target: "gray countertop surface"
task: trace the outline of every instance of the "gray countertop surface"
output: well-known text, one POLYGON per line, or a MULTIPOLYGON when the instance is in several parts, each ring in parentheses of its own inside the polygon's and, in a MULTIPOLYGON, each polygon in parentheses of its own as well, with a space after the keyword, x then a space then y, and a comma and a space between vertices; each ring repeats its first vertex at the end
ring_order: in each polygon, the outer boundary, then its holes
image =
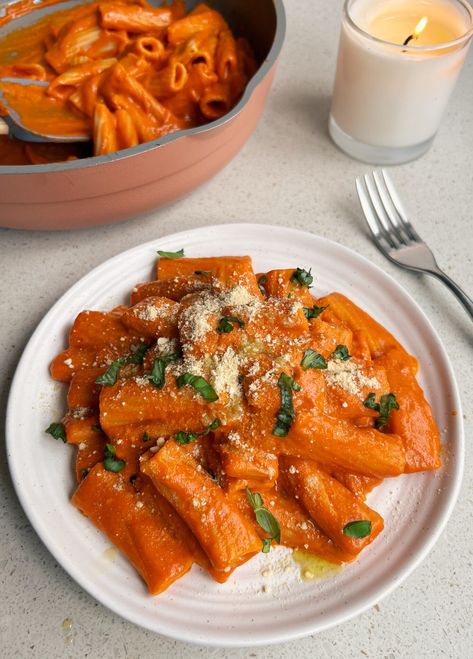
MULTIPOLYGON (((299 228, 333 239, 366 256, 399 281, 425 311, 440 336, 451 359, 461 392, 468 440, 472 436, 471 399, 473 384, 471 365, 473 327, 460 305, 439 282, 400 270, 383 258, 367 236, 355 195, 354 177, 369 168, 346 157, 333 146, 326 132, 341 13, 341 0, 287 0, 288 32, 273 90, 257 131, 234 161, 208 184, 174 205, 120 225, 81 231, 47 233, 0 230, 1 293, 0 340, 1 413, 3 418, 11 379, 22 350, 43 315, 71 285, 101 262, 135 245, 181 230, 225 222, 258 222, 299 228)), ((324 633, 278 646, 240 650, 209 649, 167 640, 126 622, 97 603, 66 574, 41 543, 21 509, 11 484, 2 440, 0 456, 0 657, 11 658, 99 657, 105 658, 190 657, 367 657, 393 659, 399 657, 473 657, 473 629, 471 619, 473 604, 473 457, 467 441, 465 476, 457 505, 438 543, 421 565, 397 590, 364 614, 324 633), (64 629, 63 620, 72 619, 72 629, 64 629)), ((471 51, 432 150, 421 159, 391 171, 421 234, 428 241, 446 272, 471 293, 473 288, 473 55, 471 51)))

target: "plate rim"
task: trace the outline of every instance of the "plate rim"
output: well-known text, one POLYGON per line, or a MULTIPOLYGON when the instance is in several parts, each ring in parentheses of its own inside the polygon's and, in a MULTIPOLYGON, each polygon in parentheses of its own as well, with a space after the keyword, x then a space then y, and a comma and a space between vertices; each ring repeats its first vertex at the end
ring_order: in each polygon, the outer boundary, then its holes
POLYGON ((7 461, 14 489, 25 514, 41 541, 69 576, 90 595, 104 606, 123 619, 167 638, 200 646, 233 648, 272 645, 298 639, 330 629, 361 614, 393 592, 420 564, 430 552, 440 537, 452 513, 460 491, 464 473, 465 451, 463 414, 459 388, 449 356, 438 333, 426 314, 409 292, 390 274, 358 252, 334 240, 306 231, 285 226, 262 223, 251 223, 237 222, 204 226, 165 235, 119 252, 90 270, 65 291, 46 313, 29 337, 17 365, 9 392, 6 413, 5 434, 7 461), (13 422, 17 389, 35 337, 66 296, 72 295, 88 278, 92 279, 103 270, 133 253, 152 248, 154 252, 164 243, 182 240, 187 241, 197 234, 212 231, 240 230, 246 232, 262 229, 275 231, 290 238, 295 235, 317 241, 321 246, 325 243, 360 262, 389 282, 397 293, 408 298, 422 322, 427 327, 439 350, 441 359, 448 375, 453 405, 457 412, 456 432, 450 441, 456 441, 458 448, 455 457, 446 500, 443 504, 444 510, 429 532, 429 536, 403 566, 397 572, 391 583, 384 583, 373 593, 356 606, 350 605, 340 614, 334 613, 328 619, 317 624, 313 623, 290 633, 273 631, 266 637, 245 641, 245 639, 225 641, 209 638, 204 643, 192 634, 159 631, 139 620, 137 616, 124 613, 93 587, 75 565, 64 566, 60 550, 48 536, 47 527, 42 526, 40 516, 35 514, 21 488, 21 482, 14 459, 13 440, 14 433, 13 422))

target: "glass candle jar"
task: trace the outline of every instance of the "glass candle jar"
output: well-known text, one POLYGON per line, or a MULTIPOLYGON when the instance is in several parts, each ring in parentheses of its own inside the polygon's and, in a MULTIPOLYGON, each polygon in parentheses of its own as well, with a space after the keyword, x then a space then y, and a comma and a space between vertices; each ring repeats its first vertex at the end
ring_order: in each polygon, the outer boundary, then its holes
POLYGON ((473 9, 467 0, 346 0, 345 4, 329 127, 330 136, 340 148, 354 158, 374 164, 397 164, 417 158, 429 148, 440 125, 441 119, 464 62, 473 33, 473 9))

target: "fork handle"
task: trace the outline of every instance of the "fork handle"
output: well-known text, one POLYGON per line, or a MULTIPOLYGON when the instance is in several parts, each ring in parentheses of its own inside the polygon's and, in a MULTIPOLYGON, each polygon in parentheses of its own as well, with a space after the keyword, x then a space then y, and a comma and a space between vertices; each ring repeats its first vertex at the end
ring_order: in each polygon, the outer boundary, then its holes
POLYGON ((473 302, 459 286, 446 274, 439 268, 435 269, 429 269, 427 272, 442 281, 454 294, 463 306, 473 321, 473 302))

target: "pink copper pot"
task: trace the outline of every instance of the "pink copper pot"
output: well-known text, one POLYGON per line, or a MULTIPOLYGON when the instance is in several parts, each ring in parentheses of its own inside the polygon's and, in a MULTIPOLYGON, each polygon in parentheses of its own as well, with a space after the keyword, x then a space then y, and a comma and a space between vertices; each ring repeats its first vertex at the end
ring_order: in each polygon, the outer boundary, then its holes
MULTIPOLYGON (((225 16, 235 32, 248 38, 261 64, 237 106, 223 118, 201 127, 177 132, 158 140, 112 154, 64 163, 28 166, 0 166, 0 226, 11 228, 45 230, 89 227, 128 219, 138 214, 164 205, 188 193, 214 175, 234 157, 254 131, 263 109, 272 81, 285 33, 285 17, 282 0, 218 0, 212 4, 225 16)), ((8 29, 20 27, 32 21, 32 15, 9 24, 8 29)), ((57 6, 34 12, 34 20, 46 13, 57 10, 57 6)), ((187 1, 188 8, 192 8, 197 2, 187 1)), ((67 2, 65 7, 76 2, 67 2)))

